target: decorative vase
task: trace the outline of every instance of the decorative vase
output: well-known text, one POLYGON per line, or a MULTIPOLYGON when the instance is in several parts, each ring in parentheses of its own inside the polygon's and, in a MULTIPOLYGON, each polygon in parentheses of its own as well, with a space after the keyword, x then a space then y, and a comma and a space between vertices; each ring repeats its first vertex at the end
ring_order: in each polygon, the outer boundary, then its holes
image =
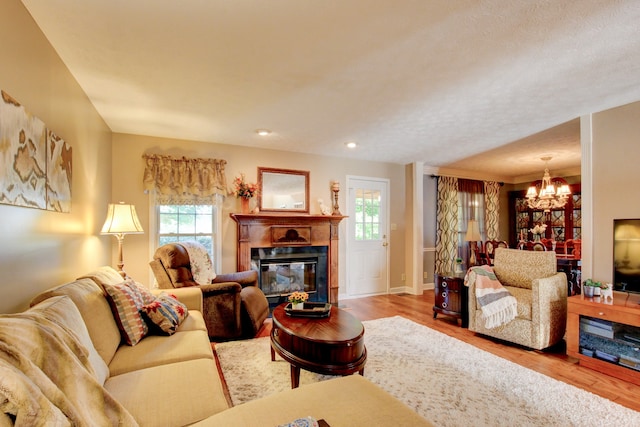
POLYGON ((588 298, 592 298, 594 295, 594 287, 592 286, 583 286, 584 296, 588 298))
POLYGON ((539 234, 534 234, 534 242, 540 242, 541 240, 541 235, 539 234))
POLYGON ((250 198, 244 197, 240 197, 241 203, 241 211, 243 214, 247 214, 250 212, 249 208, 250 198))
POLYGON ((291 303, 292 309, 297 310, 303 310, 304 308, 304 302, 293 303, 293 302, 291 303))

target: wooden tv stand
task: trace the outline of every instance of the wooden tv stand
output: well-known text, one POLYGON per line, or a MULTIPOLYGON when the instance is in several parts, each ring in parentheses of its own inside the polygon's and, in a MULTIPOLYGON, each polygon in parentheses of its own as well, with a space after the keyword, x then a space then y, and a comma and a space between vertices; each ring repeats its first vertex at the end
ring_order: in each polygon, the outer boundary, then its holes
POLYGON ((578 358, 581 365, 635 384, 640 386, 640 366, 633 368, 624 366, 620 363, 606 360, 609 355, 617 357, 627 355, 621 360, 628 363, 628 355, 640 361, 640 341, 636 341, 634 337, 640 339, 640 294, 631 294, 620 292, 614 292, 614 299, 606 301, 602 297, 586 298, 582 295, 568 297, 567 338, 567 355, 578 358), (598 325, 604 326, 599 329, 598 325), (600 354, 596 354, 596 349, 600 354))

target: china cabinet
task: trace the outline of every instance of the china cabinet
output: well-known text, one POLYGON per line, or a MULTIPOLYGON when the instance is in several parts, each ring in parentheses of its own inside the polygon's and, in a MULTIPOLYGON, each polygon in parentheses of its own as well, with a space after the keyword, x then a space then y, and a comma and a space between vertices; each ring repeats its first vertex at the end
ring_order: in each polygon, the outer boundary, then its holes
POLYGON ((509 192, 509 216, 510 220, 509 241, 509 247, 517 247, 519 240, 533 240, 534 236, 529 230, 537 224, 547 224, 544 238, 561 242, 569 240, 581 240, 581 189, 580 184, 571 184, 572 195, 564 207, 546 213, 542 210, 536 210, 529 208, 526 197, 526 191, 515 191, 509 192))

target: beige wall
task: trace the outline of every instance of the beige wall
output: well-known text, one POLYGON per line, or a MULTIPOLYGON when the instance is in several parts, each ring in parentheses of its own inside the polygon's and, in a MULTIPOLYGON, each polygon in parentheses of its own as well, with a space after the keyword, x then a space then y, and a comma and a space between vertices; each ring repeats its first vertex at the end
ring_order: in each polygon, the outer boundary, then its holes
MULTIPOLYGON (((405 183, 404 166, 386 163, 371 162, 325 156, 316 156, 296 153, 219 144, 168 139, 122 134, 113 134, 113 177, 112 202, 124 201, 135 205, 143 227, 147 233, 143 235, 130 235, 125 238, 124 247, 125 269, 131 276, 144 283, 151 283, 152 278, 148 263, 154 250, 149 240, 149 197, 143 193, 142 179, 144 164, 141 156, 145 153, 154 154, 166 154, 190 157, 209 157, 227 160, 226 173, 229 186, 235 176, 243 172, 251 183, 257 181, 257 167, 260 166, 310 171, 310 213, 320 214, 317 198, 322 198, 327 205, 331 202, 330 182, 337 179, 341 182, 340 205, 342 214, 347 214, 345 182, 347 175, 386 178, 390 180, 391 214, 390 223, 397 224, 397 229, 391 232, 390 251, 391 275, 391 287, 403 286, 401 279, 404 267, 405 227, 404 211, 405 203, 405 183)), ((236 224, 228 215, 233 212, 239 212, 241 206, 235 197, 227 197, 224 203, 223 224, 223 251, 222 268, 224 272, 235 271, 236 261, 236 224)), ((341 225, 340 266, 340 280, 341 294, 345 289, 345 220, 341 225)))
MULTIPOLYGON (((609 282, 613 280, 613 219, 640 218, 640 187, 636 180, 639 172, 640 146, 640 101, 592 115, 591 179, 592 187, 592 216, 593 228, 591 232, 591 241, 593 245, 592 273, 594 279, 609 282)), ((584 266, 583 270, 589 271, 590 266, 584 266)))
POLYGON ((109 262, 110 237, 98 235, 101 225, 97 223, 103 218, 111 187, 111 133, 21 3, 17 0, 3 0, 0 4, 1 23, 0 28, 0 49, 2 56, 0 67, 0 88, 12 96, 73 147, 72 203, 71 213, 66 214, 0 204, 0 273, 0 313, 19 311, 27 307, 30 298, 39 291, 75 278, 79 274, 109 262))

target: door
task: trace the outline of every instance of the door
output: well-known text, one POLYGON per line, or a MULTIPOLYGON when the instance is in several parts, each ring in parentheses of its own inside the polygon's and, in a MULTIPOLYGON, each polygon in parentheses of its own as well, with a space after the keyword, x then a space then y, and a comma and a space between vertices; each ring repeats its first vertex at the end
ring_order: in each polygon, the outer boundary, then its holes
POLYGON ((347 296, 357 296, 388 293, 389 286, 388 269, 388 196, 389 181, 384 179, 355 177, 347 177, 348 199, 347 278, 347 296))

